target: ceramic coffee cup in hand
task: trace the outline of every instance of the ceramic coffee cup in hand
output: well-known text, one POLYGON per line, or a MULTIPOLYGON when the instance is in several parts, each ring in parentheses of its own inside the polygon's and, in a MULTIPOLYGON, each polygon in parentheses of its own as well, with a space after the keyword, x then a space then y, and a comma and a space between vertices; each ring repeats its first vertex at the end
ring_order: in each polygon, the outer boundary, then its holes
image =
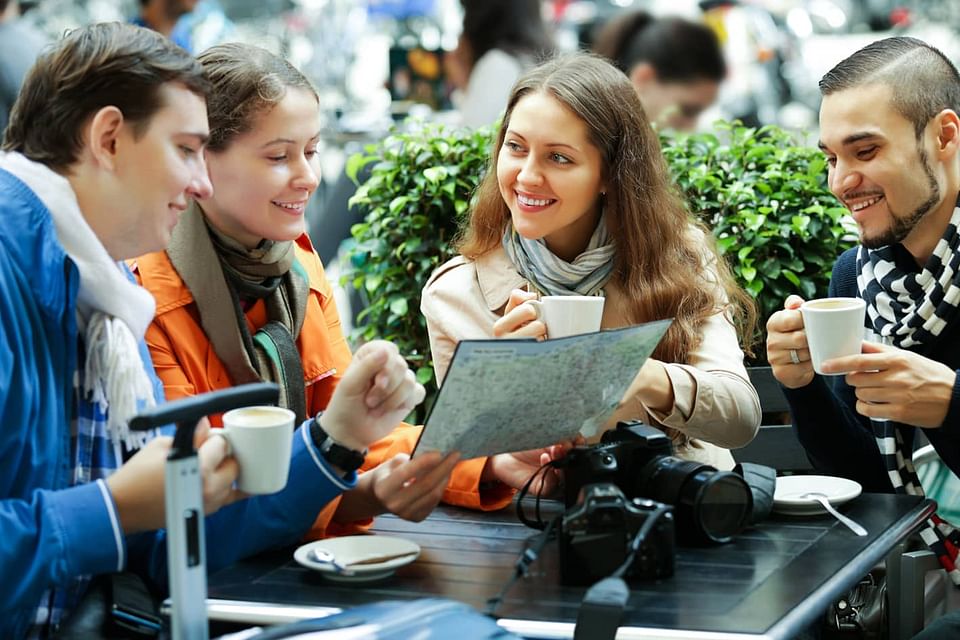
POLYGON ((249 494, 269 494, 282 490, 286 484, 289 471, 295 416, 291 410, 272 406, 258 406, 234 409, 223 415, 223 428, 219 434, 227 440, 232 454, 237 460, 239 467, 238 489, 249 494))
POLYGON ((865 301, 859 298, 844 298, 837 297, 805 301, 800 307, 810 355, 814 371, 821 375, 843 375, 841 374, 824 374, 821 368, 823 362, 834 358, 860 354, 864 337, 865 301))
POLYGON ((547 338, 558 338, 600 331, 604 302, 604 298, 600 296, 545 296, 537 300, 531 300, 524 303, 533 305, 537 312, 538 317, 545 325, 547 329, 547 338))

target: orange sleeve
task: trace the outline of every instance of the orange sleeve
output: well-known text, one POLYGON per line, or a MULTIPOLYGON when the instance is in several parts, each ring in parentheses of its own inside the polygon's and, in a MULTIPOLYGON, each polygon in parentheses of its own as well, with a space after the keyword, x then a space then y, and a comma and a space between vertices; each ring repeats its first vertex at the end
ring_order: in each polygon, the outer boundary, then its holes
MULTIPOLYGON (((460 462, 455 467, 443 496, 443 501, 447 504, 484 511, 498 510, 511 504, 514 490, 501 483, 486 483, 481 487, 480 477, 487 459, 483 457, 460 462)), ((423 427, 402 423, 390 435, 371 446, 362 470, 373 468, 399 453, 411 453, 416 445, 423 427)))

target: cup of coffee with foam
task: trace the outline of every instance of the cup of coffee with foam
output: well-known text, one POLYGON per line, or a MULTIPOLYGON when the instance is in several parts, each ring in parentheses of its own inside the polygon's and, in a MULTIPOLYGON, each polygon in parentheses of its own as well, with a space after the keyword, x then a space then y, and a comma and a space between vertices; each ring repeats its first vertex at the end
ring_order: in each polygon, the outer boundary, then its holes
POLYGON ((286 484, 289 471, 295 416, 291 410, 272 406, 256 406, 234 409, 223 414, 223 428, 220 433, 228 442, 232 455, 237 459, 239 466, 238 489, 250 494, 269 494, 282 490, 286 484))
POLYGON ((840 374, 824 374, 821 368, 823 362, 833 358, 861 354, 864 336, 865 300, 858 298, 845 298, 837 297, 806 301, 800 307, 812 363, 815 373, 822 375, 842 375, 840 374))

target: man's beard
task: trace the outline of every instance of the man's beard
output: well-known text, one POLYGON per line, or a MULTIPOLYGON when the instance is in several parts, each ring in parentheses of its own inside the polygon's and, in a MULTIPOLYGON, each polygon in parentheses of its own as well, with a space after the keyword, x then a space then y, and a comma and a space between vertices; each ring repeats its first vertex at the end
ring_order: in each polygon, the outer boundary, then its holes
POLYGON ((927 178, 930 190, 930 194, 924 202, 907 215, 899 217, 889 206, 889 199, 887 202, 892 221, 889 227, 878 235, 873 237, 861 236, 861 244, 868 249, 876 249, 898 243, 905 239, 927 213, 928 214, 941 199, 941 193, 939 185, 929 165, 927 155, 924 149, 918 149, 919 160, 927 178))

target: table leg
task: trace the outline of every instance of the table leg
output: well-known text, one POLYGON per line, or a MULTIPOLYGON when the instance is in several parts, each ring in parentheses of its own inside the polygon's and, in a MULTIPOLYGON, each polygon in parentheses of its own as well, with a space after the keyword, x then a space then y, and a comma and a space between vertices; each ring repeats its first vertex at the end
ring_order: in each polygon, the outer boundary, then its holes
POLYGON ((888 622, 890 635, 890 640, 905 640, 913 634, 903 636, 903 622, 905 614, 905 609, 903 600, 902 559, 906 545, 901 541, 891 549, 886 559, 887 594, 889 610, 888 622))

